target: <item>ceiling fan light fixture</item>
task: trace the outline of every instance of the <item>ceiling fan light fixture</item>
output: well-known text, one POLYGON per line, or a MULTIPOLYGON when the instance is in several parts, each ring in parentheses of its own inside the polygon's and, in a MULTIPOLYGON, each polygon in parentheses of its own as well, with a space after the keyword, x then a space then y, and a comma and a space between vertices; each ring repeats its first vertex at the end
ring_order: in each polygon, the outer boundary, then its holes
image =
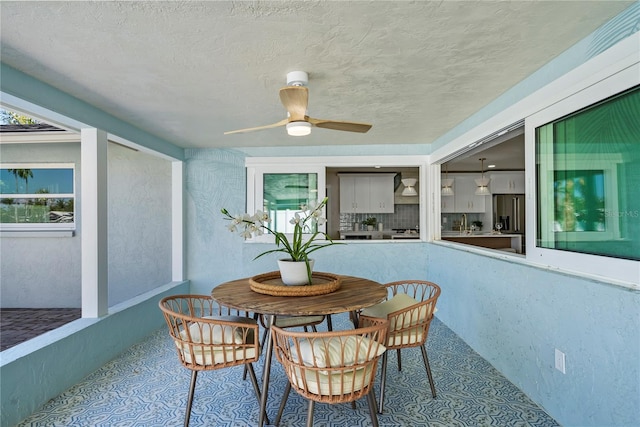
POLYGON ((417 180, 418 179, 410 178, 406 178, 401 180, 402 183, 405 187, 402 192, 403 197, 404 196, 417 196, 418 194, 414 187, 415 187, 417 180))
POLYGON ((288 135, 293 136, 305 136, 311 134, 311 124, 307 122, 303 121, 296 121, 287 123, 286 127, 288 135))

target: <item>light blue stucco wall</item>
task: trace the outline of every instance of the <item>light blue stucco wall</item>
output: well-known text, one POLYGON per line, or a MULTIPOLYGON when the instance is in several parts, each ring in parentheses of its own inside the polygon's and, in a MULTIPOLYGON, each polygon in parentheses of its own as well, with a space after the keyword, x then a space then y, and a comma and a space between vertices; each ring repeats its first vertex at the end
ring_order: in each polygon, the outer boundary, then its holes
POLYGON ((429 260, 436 268, 430 269, 430 278, 442 287, 438 317, 560 423, 567 426, 640 426, 640 293, 616 286, 528 266, 444 246, 434 244, 429 247, 429 260), (566 375, 555 369, 554 353, 556 348, 566 354, 566 375))

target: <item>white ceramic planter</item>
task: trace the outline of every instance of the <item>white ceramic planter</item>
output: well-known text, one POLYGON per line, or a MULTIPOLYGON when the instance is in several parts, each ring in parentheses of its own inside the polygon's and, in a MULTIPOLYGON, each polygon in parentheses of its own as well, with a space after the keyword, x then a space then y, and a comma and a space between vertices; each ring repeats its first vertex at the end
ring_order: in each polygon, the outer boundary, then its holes
MULTIPOLYGON (((282 280, 285 285, 290 285, 295 286, 308 284, 308 277, 306 265, 305 261, 293 261, 289 259, 278 259, 278 264, 282 280)), ((313 270, 314 260, 310 259, 309 262, 312 272, 313 270)))

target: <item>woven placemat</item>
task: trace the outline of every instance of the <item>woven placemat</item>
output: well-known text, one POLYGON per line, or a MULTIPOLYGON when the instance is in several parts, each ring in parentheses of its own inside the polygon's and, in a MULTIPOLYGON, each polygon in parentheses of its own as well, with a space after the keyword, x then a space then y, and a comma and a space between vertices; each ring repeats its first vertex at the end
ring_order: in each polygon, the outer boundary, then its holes
POLYGON ((335 291, 341 287, 341 277, 332 273, 316 272, 312 273, 312 285, 291 286, 283 284, 279 270, 255 276, 249 279, 251 289, 255 292, 268 295, 277 296, 311 296, 327 294, 335 291))

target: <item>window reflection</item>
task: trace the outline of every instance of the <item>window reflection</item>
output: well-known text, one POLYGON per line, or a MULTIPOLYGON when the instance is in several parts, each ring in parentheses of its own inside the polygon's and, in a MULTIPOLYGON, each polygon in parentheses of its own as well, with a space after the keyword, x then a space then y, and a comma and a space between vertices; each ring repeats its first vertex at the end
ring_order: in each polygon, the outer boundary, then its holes
POLYGON ((318 177, 316 173, 294 173, 288 174, 284 173, 270 174, 263 174, 264 199, 263 204, 263 210, 268 213, 271 220, 271 227, 274 231, 288 233, 293 233, 294 225, 289 222, 295 215, 295 213, 300 211, 302 205, 306 205, 313 201, 317 201, 318 193, 318 177))

